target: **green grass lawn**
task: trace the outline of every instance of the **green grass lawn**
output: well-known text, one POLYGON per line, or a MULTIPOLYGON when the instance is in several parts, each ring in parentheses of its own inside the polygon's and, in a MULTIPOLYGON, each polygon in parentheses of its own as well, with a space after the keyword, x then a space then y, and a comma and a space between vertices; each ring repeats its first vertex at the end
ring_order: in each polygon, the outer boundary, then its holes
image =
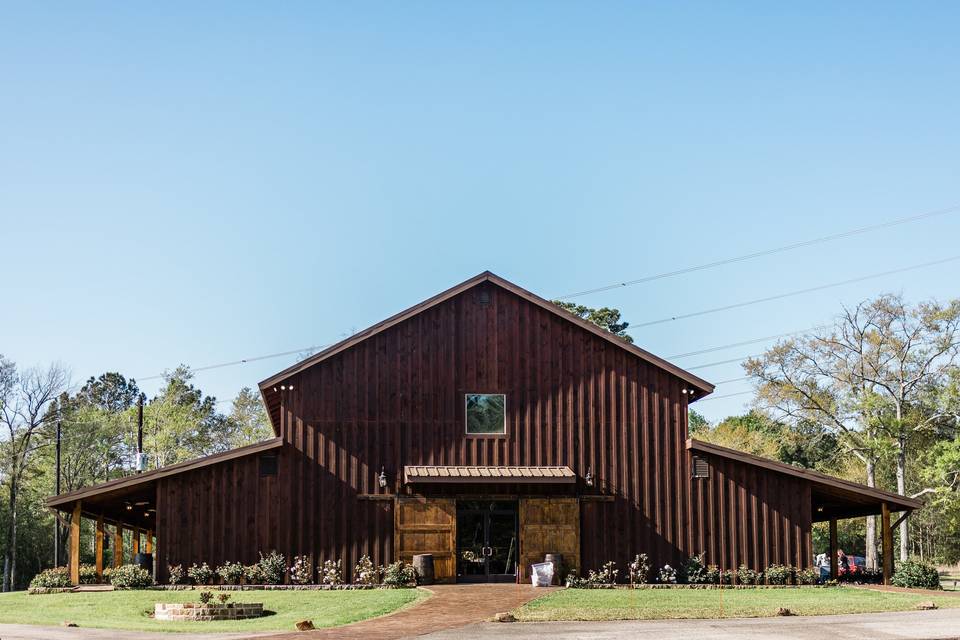
POLYGON ((386 614, 408 605, 428 595, 425 591, 412 589, 392 589, 387 590, 307 591, 231 591, 231 602, 264 602, 264 608, 274 614, 250 620, 214 622, 190 622, 156 621, 151 618, 155 603, 197 602, 199 591, 125 591, 28 595, 24 592, 0 594, 0 623, 14 623, 55 626, 69 620, 83 627, 91 627, 138 630, 186 632, 269 631, 295 631, 294 622, 310 618, 317 627, 336 626, 386 614))
POLYGON ((751 589, 737 590, 639 589, 593 590, 567 589, 541 597, 519 608, 513 613, 522 621, 657 619, 741 617, 762 617, 775 615, 781 606, 798 615, 816 615, 911 610, 918 602, 933 600, 940 607, 960 607, 960 597, 953 595, 918 595, 880 592, 851 588, 838 587, 822 589, 751 589))

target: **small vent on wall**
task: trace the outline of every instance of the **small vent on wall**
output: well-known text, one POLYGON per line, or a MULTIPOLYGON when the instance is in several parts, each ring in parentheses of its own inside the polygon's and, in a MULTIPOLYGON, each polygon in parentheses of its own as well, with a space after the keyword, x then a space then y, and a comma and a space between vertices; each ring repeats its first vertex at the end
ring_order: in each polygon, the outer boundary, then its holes
POLYGON ((707 460, 699 456, 694 456, 692 460, 692 472, 694 478, 709 478, 709 464, 707 460))
POLYGON ((489 304, 491 298, 489 288, 483 287, 479 288, 476 294, 476 300, 478 304, 485 305, 489 304))
POLYGON ((274 453, 264 453, 259 456, 259 477, 270 477, 278 475, 278 466, 277 455, 274 453))

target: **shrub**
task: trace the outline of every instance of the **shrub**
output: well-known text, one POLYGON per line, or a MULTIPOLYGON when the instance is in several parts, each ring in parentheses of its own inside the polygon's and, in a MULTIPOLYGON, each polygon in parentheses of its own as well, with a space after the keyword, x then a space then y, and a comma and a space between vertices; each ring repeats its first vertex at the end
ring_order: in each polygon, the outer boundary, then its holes
POLYGON ((741 564, 736 573, 738 583, 744 585, 757 585, 761 583, 763 579, 763 573, 751 569, 746 566, 741 564))
POLYGON ((116 587, 125 588, 142 588, 151 586, 153 582, 150 572, 137 565, 131 564, 127 564, 114 568, 110 575, 110 584, 116 587))
POLYGON ((289 569, 291 583, 300 585, 311 584, 313 580, 313 571, 312 564, 309 557, 305 555, 294 556, 293 562, 289 569))
POLYGON ((798 569, 795 575, 797 585, 813 585, 818 583, 820 572, 818 568, 814 567, 809 567, 805 569, 798 569))
POLYGON ((616 583, 619 571, 616 567, 616 563, 611 560, 604 564, 599 572, 589 570, 586 582, 591 586, 611 585, 616 583))
POLYGON ((247 584, 255 585, 264 584, 265 578, 259 564, 247 565, 243 567, 243 576, 247 584))
POLYGON ((199 601, 204 605, 208 604, 212 600, 214 595, 212 591, 201 591, 199 595, 199 601))
POLYGON ((783 585, 790 584, 794 576, 794 568, 788 565, 772 564, 766 569, 765 574, 768 583, 772 585, 783 585))
POLYGON ((381 573, 383 577, 383 584, 389 587, 396 588, 411 586, 415 586, 417 577, 416 571, 413 566, 402 561, 398 561, 380 568, 381 573))
POLYGON ((108 567, 103 569, 103 584, 111 584, 111 578, 113 570, 112 567, 108 567))
POLYGON ((193 564, 187 570, 187 574, 195 585, 206 585, 212 580, 214 573, 207 563, 203 562, 201 565, 193 564))
POLYGON ((586 588, 590 585, 586 579, 579 576, 576 570, 572 570, 567 576, 565 583, 566 587, 571 588, 586 588))
POLYGON ((85 564, 81 564, 79 568, 79 578, 81 584, 97 584, 98 579, 95 565, 85 564))
POLYGON ((355 568, 354 575, 354 582, 363 585, 374 585, 379 583, 379 571, 368 555, 363 555, 359 560, 355 568))
POLYGON ((220 592, 217 596, 217 600, 222 604, 226 604, 231 598, 231 594, 226 592, 220 592))
POLYGON ((628 569, 629 578, 631 584, 639 584, 646 583, 649 578, 651 568, 647 554, 638 554, 633 561, 629 564, 628 569))
POLYGON ((726 569, 728 570, 722 570, 718 572, 717 576, 719 584, 728 585, 732 585, 735 572, 732 570, 726 569))
POLYGON ((719 584, 721 579, 721 571, 717 565, 710 565, 706 570, 706 578, 705 582, 711 584, 719 584))
POLYGON ((168 565, 169 584, 174 585, 183 583, 185 575, 182 565, 178 564, 176 565, 168 565))
POLYGON ((244 567, 240 562, 235 563, 227 562, 217 568, 216 572, 225 584, 239 584, 244 575, 244 567))
POLYGON ((677 577, 679 582, 684 582, 694 584, 702 584, 708 582, 707 568, 704 563, 704 553, 691 555, 681 566, 677 577))
POLYGON ((661 583, 671 584, 677 582, 677 571, 668 564, 659 570, 659 579, 661 583))
POLYGON ((66 567, 54 567, 56 568, 47 569, 34 576, 29 585, 30 589, 37 588, 62 588, 72 586, 70 578, 69 571, 66 567))
POLYGON ((331 560, 326 560, 321 567, 318 567, 321 577, 322 583, 326 585, 339 585, 343 583, 342 567, 342 563, 339 559, 335 561, 331 560))
POLYGON ((899 587, 933 589, 941 589, 939 574, 933 566, 919 561, 906 561, 899 563, 891 580, 891 584, 899 587))
POLYGON ((283 584, 286 571, 286 562, 284 556, 275 550, 264 556, 261 551, 259 565, 265 584, 283 584))

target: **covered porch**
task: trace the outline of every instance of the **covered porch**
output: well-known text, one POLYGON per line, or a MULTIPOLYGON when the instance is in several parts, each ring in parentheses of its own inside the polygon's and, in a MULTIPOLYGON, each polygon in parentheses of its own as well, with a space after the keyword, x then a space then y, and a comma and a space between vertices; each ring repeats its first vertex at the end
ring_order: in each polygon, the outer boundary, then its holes
POLYGON ((811 489, 811 523, 829 522, 829 543, 830 573, 832 580, 839 576, 838 559, 837 520, 875 515, 880 516, 879 531, 881 550, 883 583, 889 586, 894 568, 893 530, 914 510, 922 507, 923 503, 918 500, 806 469, 690 438, 686 444, 689 451, 723 457, 807 480, 811 489), (894 513, 899 514, 895 521, 891 522, 894 513))

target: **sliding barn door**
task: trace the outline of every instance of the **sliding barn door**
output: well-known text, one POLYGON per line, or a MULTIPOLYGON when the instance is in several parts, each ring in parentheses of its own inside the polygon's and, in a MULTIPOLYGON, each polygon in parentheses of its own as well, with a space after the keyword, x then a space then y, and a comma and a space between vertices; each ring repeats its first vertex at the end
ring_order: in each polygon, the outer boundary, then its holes
POLYGON ((394 544, 395 559, 411 563, 413 555, 428 553, 433 555, 436 580, 442 582, 454 582, 456 577, 456 503, 454 499, 442 498, 397 498, 395 513, 394 544))
MULTIPOLYGON (((521 575, 524 580, 530 579, 530 565, 543 561, 546 553, 558 553, 563 555, 565 565, 569 568, 580 569, 580 509, 577 498, 522 498, 520 502, 519 518, 520 522, 521 575)), ((561 583, 565 576, 560 576, 561 583)))

